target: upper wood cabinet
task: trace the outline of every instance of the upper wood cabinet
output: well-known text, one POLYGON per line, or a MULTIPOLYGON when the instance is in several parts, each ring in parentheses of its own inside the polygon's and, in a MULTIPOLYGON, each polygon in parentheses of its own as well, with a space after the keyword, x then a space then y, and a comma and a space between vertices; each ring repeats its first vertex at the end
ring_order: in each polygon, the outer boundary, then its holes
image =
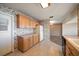
POLYGON ((17 27, 20 28, 25 28, 30 26, 29 19, 29 18, 23 15, 18 14, 17 17, 17 27))
POLYGON ((39 22, 37 21, 32 21, 32 27, 35 28, 39 25, 39 22))
POLYGON ((23 16, 25 15, 18 14, 17 17, 17 28, 35 28, 38 23, 38 22, 27 16, 23 16))
POLYGON ((31 28, 35 28, 36 26, 36 22, 33 20, 30 21, 30 26, 31 28))

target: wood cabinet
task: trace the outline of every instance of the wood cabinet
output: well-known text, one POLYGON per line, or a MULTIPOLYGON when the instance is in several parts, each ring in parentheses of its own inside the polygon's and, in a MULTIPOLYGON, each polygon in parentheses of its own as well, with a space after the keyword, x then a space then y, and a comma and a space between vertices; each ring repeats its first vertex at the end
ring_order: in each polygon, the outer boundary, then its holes
POLYGON ((19 14, 17 14, 17 28, 35 28, 38 23, 38 22, 30 18, 30 17, 19 14))
POLYGON ((30 23, 28 22, 30 22, 28 17, 23 15, 18 14, 17 17, 17 28, 25 28, 30 26, 30 23))
POLYGON ((67 41, 66 42, 66 56, 79 56, 79 51, 67 41))
MULTIPOLYGON (((68 40, 68 36, 64 36, 66 37, 62 37, 62 38, 64 42, 62 43, 64 43, 63 47, 62 51, 63 50, 64 57, 65 56, 79 56, 79 51, 75 48, 77 47, 73 46, 73 43, 68 40)), ((69 39, 73 40, 74 38, 73 39, 69 37, 69 39)), ((72 37, 72 36, 71 35, 71 37, 72 37)), ((76 36, 76 38, 77 38, 77 37, 76 36)))
POLYGON ((37 34, 36 33, 33 37, 33 44, 36 45, 39 41, 39 35, 37 34))
POLYGON ((30 47, 30 49, 33 45, 33 36, 29 37, 30 39, 30 45, 29 43, 30 47))
POLYGON ((28 37, 26 36, 23 37, 21 36, 17 36, 18 44, 18 50, 22 51, 23 52, 27 51, 29 49, 35 45, 40 41, 38 37, 39 37, 38 34, 34 34, 28 37))
POLYGON ((33 20, 30 20, 30 26, 31 28, 35 28, 35 24, 33 20))
POLYGON ((30 22, 30 27, 32 28, 36 28, 36 26, 40 23, 36 22, 38 21, 32 20, 30 22))
POLYGON ((18 49, 23 52, 27 51, 30 47, 30 38, 22 37, 19 36, 17 37, 18 41, 18 49))

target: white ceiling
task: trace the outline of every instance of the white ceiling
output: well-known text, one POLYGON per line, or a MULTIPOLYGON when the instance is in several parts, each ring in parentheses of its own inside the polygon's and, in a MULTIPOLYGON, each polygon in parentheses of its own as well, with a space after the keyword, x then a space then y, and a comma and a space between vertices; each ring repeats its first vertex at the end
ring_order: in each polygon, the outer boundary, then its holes
POLYGON ((72 11, 77 4, 71 3, 55 3, 49 4, 51 5, 47 8, 43 9, 40 4, 41 3, 15 3, 17 4, 13 3, 6 3, 8 4, 3 4, 6 6, 14 9, 15 10, 20 11, 26 14, 27 15, 29 15, 36 19, 40 20, 44 20, 49 18, 51 16, 55 16, 50 20, 56 20, 54 21, 62 22, 63 19, 65 15, 72 11))

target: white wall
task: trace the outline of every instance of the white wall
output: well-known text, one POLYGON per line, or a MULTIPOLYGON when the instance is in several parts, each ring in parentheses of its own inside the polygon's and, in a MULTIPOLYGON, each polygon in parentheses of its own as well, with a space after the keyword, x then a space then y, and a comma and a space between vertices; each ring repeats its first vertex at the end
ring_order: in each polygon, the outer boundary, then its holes
POLYGON ((63 29, 62 34, 65 35, 77 35, 78 34, 77 29, 77 17, 76 10, 69 16, 67 16, 69 17, 65 19, 68 20, 64 22, 62 26, 62 31, 63 29))
POLYGON ((17 28, 16 31, 17 29, 16 34, 21 36, 22 35, 26 35, 24 34, 28 35, 26 34, 32 34, 33 32, 33 28, 17 28))

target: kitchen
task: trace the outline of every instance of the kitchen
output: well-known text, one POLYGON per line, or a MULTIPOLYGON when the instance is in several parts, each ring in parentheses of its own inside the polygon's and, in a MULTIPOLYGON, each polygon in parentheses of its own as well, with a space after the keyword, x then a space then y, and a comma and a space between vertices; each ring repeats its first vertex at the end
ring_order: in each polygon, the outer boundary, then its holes
POLYGON ((69 4, 70 3, 66 4, 50 4, 48 8, 47 9, 43 9, 38 2, 38 4, 31 3, 27 4, 14 3, 16 4, 12 3, 14 4, 2 3, 4 4, 0 4, 0 34, 1 32, 0 37, 0 55, 15 56, 16 55, 23 55, 27 56, 27 55, 48 56, 79 56, 79 45, 78 41, 79 37, 78 38, 79 34, 79 9, 78 4, 73 4, 75 3, 69 4), (39 19, 43 19, 44 20, 39 20, 39 19), (59 8, 61 10, 58 10, 59 8), (51 13, 52 10, 53 13, 51 13), (51 8, 54 8, 54 10, 53 9, 51 8), (54 11, 55 11, 55 13, 53 12, 54 11), (23 6, 23 10, 22 8, 23 6), (56 9, 57 7, 58 9, 56 9), (21 7, 18 7, 19 6, 21 7), (60 13, 57 13, 58 12, 60 13), (53 14, 53 17, 52 15, 53 14))

